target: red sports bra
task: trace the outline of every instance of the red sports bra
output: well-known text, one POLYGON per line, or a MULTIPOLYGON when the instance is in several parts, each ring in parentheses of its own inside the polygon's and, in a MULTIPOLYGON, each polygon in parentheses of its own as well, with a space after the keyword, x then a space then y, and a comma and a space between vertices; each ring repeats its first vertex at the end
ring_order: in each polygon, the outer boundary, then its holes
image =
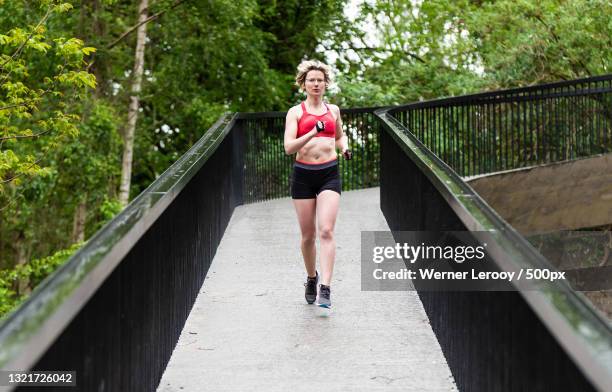
POLYGON ((317 120, 325 123, 325 129, 317 134, 315 137, 330 137, 335 138, 336 128, 335 120, 327 104, 325 104, 327 111, 321 115, 315 115, 307 112, 304 102, 302 102, 301 106, 303 113, 298 122, 297 139, 312 130, 316 125, 317 120))

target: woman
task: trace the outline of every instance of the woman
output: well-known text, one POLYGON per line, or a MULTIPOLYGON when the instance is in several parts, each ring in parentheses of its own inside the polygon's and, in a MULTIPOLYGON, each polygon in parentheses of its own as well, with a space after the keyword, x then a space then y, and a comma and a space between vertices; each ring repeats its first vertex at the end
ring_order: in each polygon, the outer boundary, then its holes
POLYGON ((336 148, 340 148, 346 160, 352 157, 347 145, 347 139, 343 132, 339 109, 336 105, 326 104, 323 100, 326 89, 331 81, 330 67, 319 61, 303 61, 298 67, 296 83, 307 95, 306 100, 290 109, 287 114, 284 138, 284 148, 288 155, 297 153, 291 181, 291 193, 301 231, 301 249, 307 274, 305 293, 306 300, 310 305, 316 300, 318 307, 331 308, 330 287, 335 258, 334 228, 338 210, 341 191, 341 183, 338 168, 336 148), (315 246, 316 230, 315 221, 318 216, 317 222, 320 244, 320 259, 321 277, 316 270, 316 250, 315 246), (320 280, 319 291, 317 295, 317 284, 320 280))

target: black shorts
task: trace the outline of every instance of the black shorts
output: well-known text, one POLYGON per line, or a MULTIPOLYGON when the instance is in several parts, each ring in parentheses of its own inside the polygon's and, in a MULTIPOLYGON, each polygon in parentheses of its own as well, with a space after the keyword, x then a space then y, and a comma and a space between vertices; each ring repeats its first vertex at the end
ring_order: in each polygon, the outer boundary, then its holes
POLYGON ((331 190, 341 194, 341 181, 339 173, 337 160, 321 164, 304 164, 297 162, 294 165, 291 181, 291 195, 293 199, 313 199, 324 190, 331 190))

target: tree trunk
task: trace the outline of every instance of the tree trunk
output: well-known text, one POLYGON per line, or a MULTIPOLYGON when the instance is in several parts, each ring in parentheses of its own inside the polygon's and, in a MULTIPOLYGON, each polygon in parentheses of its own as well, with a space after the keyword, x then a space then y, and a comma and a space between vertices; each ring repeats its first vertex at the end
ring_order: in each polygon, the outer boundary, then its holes
MULTIPOLYGON (((15 240, 15 245, 17 252, 17 265, 23 265, 27 263, 27 255, 25 243, 25 236, 23 232, 24 231, 20 231, 17 236, 15 240)), ((26 278, 19 278, 16 284, 16 290, 19 295, 26 295, 30 293, 31 289, 29 286, 29 278, 25 277, 26 278)))
POLYGON ((81 201, 80 201, 75 210, 73 225, 72 243, 75 243, 84 241, 85 235, 85 228, 87 208, 86 199, 86 194, 81 201))
POLYGON ((146 32, 146 23, 143 22, 147 19, 148 7, 148 0, 141 0, 139 8, 139 23, 143 23, 137 28, 137 40, 135 56, 135 62, 133 71, 130 101, 127 127, 124 133, 124 146, 122 164, 122 171, 119 196, 119 200, 122 206, 126 206, 129 200, 129 192, 131 181, 131 175, 133 156, 133 151, 134 137, 139 105, 139 94, 141 90, 142 77, 144 66, 144 56, 146 32))
MULTIPOLYGON (((93 53, 92 60, 94 63, 92 71, 96 77, 97 85, 93 92, 95 99, 103 96, 107 88, 106 78, 107 70, 107 61, 97 53, 93 53)), ((102 13, 103 13, 103 6, 99 0, 92 0, 92 16, 93 36, 98 39, 101 37, 106 37, 106 28, 102 13)))

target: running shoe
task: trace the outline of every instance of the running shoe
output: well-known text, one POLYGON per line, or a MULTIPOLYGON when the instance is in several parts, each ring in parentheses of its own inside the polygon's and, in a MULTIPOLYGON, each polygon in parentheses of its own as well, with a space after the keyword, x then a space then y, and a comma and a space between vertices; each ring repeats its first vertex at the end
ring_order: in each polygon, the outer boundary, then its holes
POLYGON ((330 287, 322 284, 319 287, 319 292, 317 297, 316 304, 320 307, 327 308, 331 308, 330 291, 330 287))
POLYGON ((316 272, 316 276, 314 278, 308 277, 306 283, 304 283, 305 289, 305 298, 308 304, 311 304, 315 301, 317 293, 317 284, 319 279, 318 272, 316 272))

